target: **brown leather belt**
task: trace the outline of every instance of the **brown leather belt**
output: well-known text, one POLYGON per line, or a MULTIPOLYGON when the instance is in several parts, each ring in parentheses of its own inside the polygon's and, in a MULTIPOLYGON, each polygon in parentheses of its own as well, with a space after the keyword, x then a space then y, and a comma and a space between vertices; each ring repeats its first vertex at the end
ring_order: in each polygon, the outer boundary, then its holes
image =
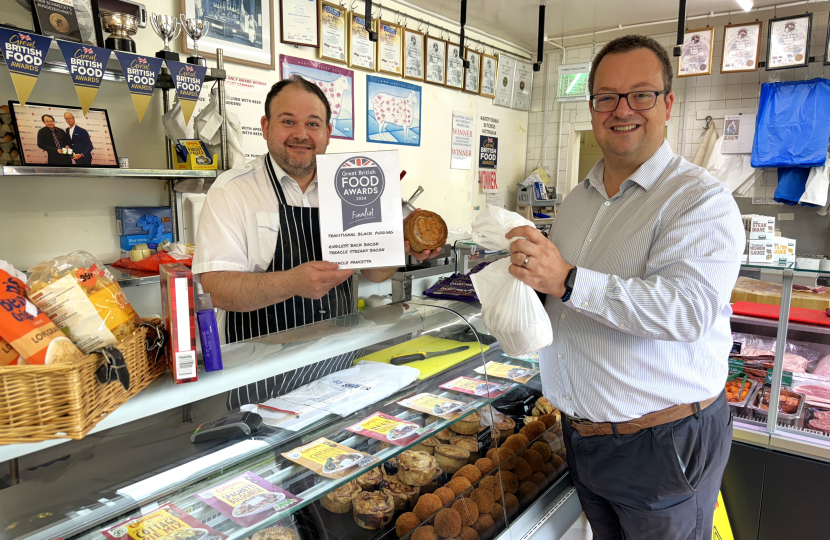
POLYGON ((584 437, 619 434, 619 435, 632 434, 642 430, 683 419, 705 409, 718 399, 719 395, 707 400, 697 403, 677 405, 662 410, 647 414, 637 419, 620 423, 613 423, 609 422, 597 423, 577 418, 566 416, 566 419, 572 428, 584 437))

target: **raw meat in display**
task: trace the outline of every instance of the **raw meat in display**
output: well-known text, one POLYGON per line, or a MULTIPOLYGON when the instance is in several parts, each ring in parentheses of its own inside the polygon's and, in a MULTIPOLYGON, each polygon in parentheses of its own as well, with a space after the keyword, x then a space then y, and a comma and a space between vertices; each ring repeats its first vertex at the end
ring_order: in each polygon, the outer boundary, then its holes
MULTIPOLYGON (((804 357, 791 353, 784 352, 784 370, 793 373, 805 373, 809 361, 804 357)), ((770 363, 769 368, 772 368, 772 363, 774 359, 774 351, 773 351, 751 347, 744 347, 741 351, 741 356, 770 356, 770 363)))
POLYGON ((818 362, 812 374, 815 375, 830 379, 830 355, 821 358, 818 362))
POLYGON ((417 95, 413 90, 407 98, 396 97, 388 94, 380 93, 374 97, 372 109, 376 120, 379 126, 378 133, 383 133, 387 124, 399 125, 404 129, 405 141, 409 139, 409 129, 414 121, 414 109, 416 105, 417 95))
POLYGON ((794 392, 805 394, 808 399, 813 398, 830 401, 830 388, 817 385, 802 385, 792 388, 794 392))
POLYGON ((830 434, 830 420, 814 418, 808 422, 808 427, 811 429, 824 432, 830 434))

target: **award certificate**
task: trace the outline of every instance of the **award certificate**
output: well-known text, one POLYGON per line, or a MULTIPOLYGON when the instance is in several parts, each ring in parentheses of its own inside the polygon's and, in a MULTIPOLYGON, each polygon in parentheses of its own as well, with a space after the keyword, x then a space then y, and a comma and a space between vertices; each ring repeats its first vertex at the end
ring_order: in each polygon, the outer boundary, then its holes
POLYGON ((760 46, 761 22, 726 26, 724 32, 721 73, 727 73, 757 71, 759 67, 758 60, 760 46))
POLYGON ((767 71, 772 70, 807 66, 809 62, 809 53, 812 13, 798 16, 769 20, 769 27, 766 66, 767 71))
POLYGON ((404 77, 408 79, 424 80, 424 35, 420 32, 415 31, 404 28, 404 77))
POLYGON ((496 88, 496 96, 493 104, 505 107, 511 107, 512 101, 513 81, 516 64, 516 60, 508 55, 501 53, 499 57, 496 88))
POLYGON ((401 27, 385 21, 379 20, 378 41, 378 70, 383 73, 400 76, 403 74, 402 59, 402 31, 401 27))
POLYGON ((464 86, 464 70, 462 60, 462 53, 459 45, 452 43, 447 43, 447 64, 445 82, 445 86, 462 90, 464 86))
POLYGON ((317 2, 310 2, 306 0, 280 0, 280 14, 281 42, 291 44, 315 47, 319 46, 318 24, 319 18, 317 2))
POLYGON ((471 93, 478 94, 480 86, 480 72, 481 54, 471 49, 466 48, 466 58, 470 63, 469 68, 465 69, 464 87, 464 91, 471 93))
POLYGON ((346 64, 347 60, 346 58, 347 46, 347 10, 339 5, 331 4, 327 2, 321 2, 320 34, 319 39, 320 43, 319 52, 319 58, 326 59, 346 64))
POLYGON ((678 62, 678 69, 677 76, 682 77, 706 75, 712 74, 712 66, 714 35, 714 28, 705 28, 692 31, 687 31, 684 36, 684 42, 678 62))
POLYGON ((481 84, 480 95, 490 98, 495 98, 495 93, 498 61, 495 57, 486 54, 482 54, 481 67, 481 84))
POLYGON ((425 82, 444 86, 445 82, 447 45, 444 40, 428 36, 426 38, 426 65, 425 82))
POLYGON ((528 62, 520 60, 516 60, 516 65, 514 73, 512 97, 511 107, 515 109, 525 110, 529 110, 530 106, 530 97, 532 78, 532 64, 528 62))
POLYGON ((370 41, 368 32, 365 27, 365 18, 352 12, 350 14, 349 39, 349 66, 370 71, 375 71, 376 67, 375 58, 376 51, 374 42, 370 41))

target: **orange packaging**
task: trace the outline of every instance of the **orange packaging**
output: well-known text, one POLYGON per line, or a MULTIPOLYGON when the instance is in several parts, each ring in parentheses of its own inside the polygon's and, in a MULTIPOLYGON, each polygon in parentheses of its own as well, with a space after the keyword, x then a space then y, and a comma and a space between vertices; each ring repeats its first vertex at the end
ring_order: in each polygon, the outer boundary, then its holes
MULTIPOLYGON (((25 284, 19 279, 0 269, 0 336, 23 360, 16 363, 38 364, 42 365, 69 359, 80 356, 80 352, 46 315, 40 312, 25 296, 25 284)), ((7 352, 0 354, 3 363, 11 355, 7 352)), ((5 347, 0 342, 0 350, 5 351, 5 347)))

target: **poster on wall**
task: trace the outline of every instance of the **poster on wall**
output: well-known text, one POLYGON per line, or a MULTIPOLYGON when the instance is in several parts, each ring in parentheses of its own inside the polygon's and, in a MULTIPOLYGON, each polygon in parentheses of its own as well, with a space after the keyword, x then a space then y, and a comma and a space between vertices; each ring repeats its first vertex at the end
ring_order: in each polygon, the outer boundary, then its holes
POLYGON ((528 62, 520 60, 516 60, 516 65, 514 73, 511 108, 522 110, 529 110, 530 106, 530 97, 532 81, 532 64, 528 62))
POLYGON ((726 154, 743 153, 751 153, 755 135, 756 114, 738 114, 736 115, 725 115, 724 124, 722 153, 726 154))
POLYGON ((479 170, 479 180, 483 193, 497 193, 499 189, 497 182, 497 174, 496 170, 479 170))
POLYGON ((761 27, 762 23, 758 21, 753 23, 734 25, 729 25, 724 28, 724 35, 721 68, 721 73, 728 73, 757 71, 759 67, 758 60, 760 48, 761 27))
POLYGON ((474 125, 474 116, 454 111, 453 116, 451 147, 451 169, 471 170, 472 166, 472 144, 474 125))
POLYGON ((246 160, 250 161, 268 152, 267 141, 263 138, 260 120, 264 112, 264 101, 270 87, 268 83, 257 80, 235 77, 228 77, 225 84, 226 94, 226 110, 237 115, 242 131, 242 147, 246 160))
POLYGON ((465 53, 470 65, 464 72, 464 91, 475 94, 479 94, 480 83, 481 54, 471 49, 466 48, 465 53))
POLYGON ((319 47, 319 32, 318 27, 320 16, 318 10, 319 6, 316 0, 279 0, 280 8, 280 19, 281 41, 283 43, 295 45, 315 47, 319 47))
POLYGON ((684 39, 684 43, 681 50, 681 55, 678 61, 677 77, 682 77, 706 75, 711 75, 712 71, 712 66, 714 35, 714 28, 711 27, 702 29, 685 32, 684 39))
POLYGON ((403 76, 408 79, 420 80, 424 80, 424 34, 407 28, 403 28, 404 46, 404 72, 403 76))
POLYGON ((379 72, 397 76, 401 76, 403 72, 402 62, 402 31, 400 26, 379 19, 378 24, 379 28, 378 35, 378 68, 379 72))
POLYGON ((559 65, 558 70, 556 101, 559 102, 587 101, 589 97, 588 81, 591 68, 591 62, 586 63, 559 65))
MULTIPOLYGON (((224 0, 179 0, 179 10, 188 18, 198 18, 211 22, 207 34, 198 40, 199 53, 208 58, 215 58, 216 49, 222 48, 225 61, 257 67, 275 67, 274 43, 274 16, 273 0, 243 0, 231 2, 224 0)), ((187 36, 186 32, 181 32, 183 53, 192 54, 192 41, 187 36)))
POLYGON ((280 68, 281 78, 285 79, 296 74, 317 85, 328 98, 331 109, 332 138, 354 140, 354 71, 310 60, 284 55, 280 55, 280 68))
POLYGON ((516 60, 512 57, 500 52, 498 59, 498 65, 496 91, 496 95, 493 104, 506 107, 511 107, 512 101, 513 80, 516 64, 516 60))
POLYGON ((426 66, 425 81, 429 83, 443 86, 445 82, 447 46, 447 42, 441 39, 428 36, 426 38, 426 66))
POLYGON ((460 46, 456 44, 448 42, 447 47, 447 64, 445 82, 446 87, 458 89, 463 89, 464 83, 464 72, 463 63, 460 46))
POLYGON ((497 169, 498 140, 497 137, 486 135, 480 135, 479 154, 479 168, 484 169, 497 169))
POLYGON ((321 4, 320 26, 319 24, 320 37, 319 39, 320 45, 318 53, 320 59, 324 59, 346 64, 348 10, 341 6, 323 1, 321 4))
POLYGON ((766 64, 766 71, 771 70, 804 67, 809 64, 810 41, 812 14, 807 14, 770 20, 769 25, 766 64))
POLYGON ((493 56, 482 54, 481 65, 481 82, 480 95, 484 97, 495 98, 496 81, 497 71, 497 59, 493 56))
POLYGON ((416 85, 400 81, 367 75, 367 142, 375 142, 389 144, 397 144, 411 146, 420 146, 421 132, 420 120, 421 116, 421 87, 416 85))

